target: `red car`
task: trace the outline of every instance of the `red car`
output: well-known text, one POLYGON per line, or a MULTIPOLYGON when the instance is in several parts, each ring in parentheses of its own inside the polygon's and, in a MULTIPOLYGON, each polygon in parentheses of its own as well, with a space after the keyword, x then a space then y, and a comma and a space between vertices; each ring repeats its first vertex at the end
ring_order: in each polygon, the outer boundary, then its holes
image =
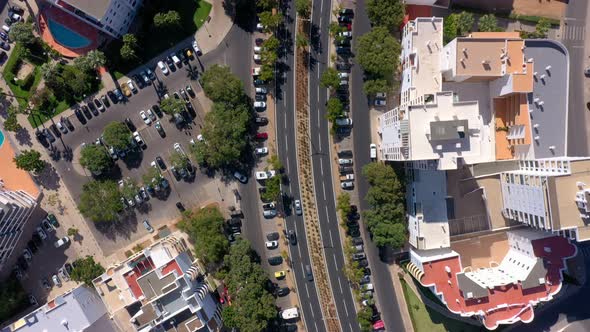
POLYGON ((385 326, 382 320, 379 320, 373 324, 373 331, 384 331, 385 327, 385 326))
POLYGON ((268 134, 265 132, 261 132, 263 133, 257 133, 255 137, 256 139, 260 140, 264 140, 268 139, 268 134))

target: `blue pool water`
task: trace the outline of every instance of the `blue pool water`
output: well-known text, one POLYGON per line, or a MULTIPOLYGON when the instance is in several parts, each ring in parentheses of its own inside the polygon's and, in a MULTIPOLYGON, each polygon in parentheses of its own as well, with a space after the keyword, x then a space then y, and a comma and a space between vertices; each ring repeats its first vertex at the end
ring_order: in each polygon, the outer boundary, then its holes
POLYGON ((54 39, 60 44, 66 47, 71 48, 80 48, 88 46, 91 42, 91 41, 78 33, 59 23, 51 19, 48 19, 48 26, 51 33, 54 39))
POLYGON ((4 141, 4 136, 1 130, 0 133, 0 145, 1 147, 4 141))

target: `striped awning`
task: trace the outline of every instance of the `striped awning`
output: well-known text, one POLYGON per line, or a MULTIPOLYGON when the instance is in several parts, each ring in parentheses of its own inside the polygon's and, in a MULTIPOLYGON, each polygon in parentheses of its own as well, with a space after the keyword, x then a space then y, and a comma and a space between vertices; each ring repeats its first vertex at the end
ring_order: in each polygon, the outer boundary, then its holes
POLYGON ((413 262, 409 262, 406 267, 408 271, 416 280, 420 282, 421 278, 424 276, 424 272, 419 269, 413 262))

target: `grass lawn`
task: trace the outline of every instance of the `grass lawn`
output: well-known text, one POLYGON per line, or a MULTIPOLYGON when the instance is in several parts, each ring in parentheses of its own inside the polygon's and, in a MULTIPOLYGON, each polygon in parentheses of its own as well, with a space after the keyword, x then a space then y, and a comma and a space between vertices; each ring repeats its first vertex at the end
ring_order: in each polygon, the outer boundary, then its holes
POLYGON ((400 280, 403 287, 404 294, 415 332, 444 332, 448 331, 457 332, 482 332, 487 330, 483 327, 479 327, 467 324, 460 321, 451 319, 426 306, 420 300, 409 286, 404 280, 400 280))
POLYGON ((34 66, 32 73, 30 84, 28 83, 26 79, 21 81, 16 80, 16 76, 19 66, 23 60, 22 54, 24 50, 22 44, 16 43, 14 48, 4 67, 3 76, 6 82, 22 108, 26 108, 30 97, 33 91, 35 91, 37 86, 42 78, 42 74, 40 68, 41 63, 36 63, 27 59, 28 63, 34 66))
POLYGON ((206 20, 211 10, 212 5, 209 3, 205 1, 201 0, 199 3, 198 9, 194 12, 193 20, 197 28, 197 29, 201 27, 206 20))

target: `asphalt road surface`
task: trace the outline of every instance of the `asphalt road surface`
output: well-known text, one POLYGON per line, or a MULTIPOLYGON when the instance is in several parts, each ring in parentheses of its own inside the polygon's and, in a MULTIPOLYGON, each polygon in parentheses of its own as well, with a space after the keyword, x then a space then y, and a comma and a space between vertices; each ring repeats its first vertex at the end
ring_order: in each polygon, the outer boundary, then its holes
POLYGON ((309 94, 310 128, 312 151, 312 162, 317 211, 319 219, 327 270, 340 325, 343 331, 360 331, 356 315, 354 299, 347 279, 344 274, 345 262, 339 231, 332 175, 332 162, 329 124, 325 116, 328 93, 327 89, 320 86, 320 77, 329 65, 330 48, 329 29, 331 11, 331 0, 314 0, 313 5, 311 23, 311 56, 309 76, 309 94))
MULTIPOLYGON (((376 130, 370 126, 369 109, 369 101, 362 91, 363 79, 363 72, 359 65, 354 65, 352 69, 351 82, 351 105, 354 128, 353 142, 354 150, 355 172, 357 176, 357 188, 360 200, 360 211, 366 210, 370 207, 364 199, 368 190, 368 183, 362 175, 362 166, 371 162, 369 152, 369 146, 371 142, 371 130, 376 130)), ((363 228, 362 233, 365 244, 365 248, 372 274, 372 282, 376 290, 376 302, 382 318, 388 331, 403 331, 404 328, 398 303, 387 263, 381 261, 378 248, 371 242, 368 232, 363 228)), ((353 46, 358 37, 370 31, 370 23, 365 8, 365 0, 356 0, 355 16, 353 26, 353 46)))

